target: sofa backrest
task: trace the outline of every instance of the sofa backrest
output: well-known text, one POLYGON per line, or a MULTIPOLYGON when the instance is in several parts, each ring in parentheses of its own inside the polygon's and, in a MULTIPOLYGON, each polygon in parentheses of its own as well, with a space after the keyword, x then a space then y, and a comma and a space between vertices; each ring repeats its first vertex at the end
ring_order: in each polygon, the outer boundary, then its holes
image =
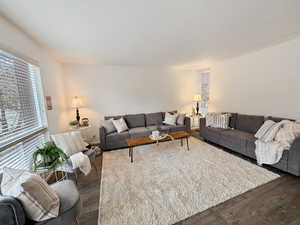
POLYGON ((145 114, 131 114, 129 115, 125 115, 124 118, 126 122, 128 127, 130 128, 141 127, 145 127, 145 114))
POLYGON ((250 133, 255 134, 262 125, 263 125, 264 121, 264 116, 248 115, 241 114, 237 114, 236 121, 236 129, 246 132, 250 133))
POLYGON ((146 124, 146 126, 150 126, 157 125, 157 124, 161 125, 163 121, 163 113, 161 112, 157 112, 155 113, 151 113, 145 114, 146 124))

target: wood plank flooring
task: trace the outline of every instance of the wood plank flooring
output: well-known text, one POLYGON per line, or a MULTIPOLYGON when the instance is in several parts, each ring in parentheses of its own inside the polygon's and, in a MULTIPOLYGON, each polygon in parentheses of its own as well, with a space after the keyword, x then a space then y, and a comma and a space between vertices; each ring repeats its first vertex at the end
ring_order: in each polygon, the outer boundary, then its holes
MULTIPOLYGON (((281 177, 264 185, 258 187, 218 205, 175 224, 176 225, 300 225, 300 178, 285 174, 281 174, 281 177)), ((88 176, 80 175, 78 185, 83 204, 83 210, 79 219, 81 225, 97 225, 98 219, 98 211, 100 191, 100 183, 101 177, 96 174, 95 170, 88 176)), ((100 171, 102 167, 102 155, 97 156, 97 163, 100 171)))

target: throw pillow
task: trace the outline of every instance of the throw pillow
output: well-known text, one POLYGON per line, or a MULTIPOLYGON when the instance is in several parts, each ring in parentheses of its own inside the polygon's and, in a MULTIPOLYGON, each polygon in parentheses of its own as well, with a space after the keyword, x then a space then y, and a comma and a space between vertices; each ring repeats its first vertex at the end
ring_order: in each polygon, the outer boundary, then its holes
POLYGON ((297 124, 291 121, 287 121, 283 123, 282 129, 281 130, 280 128, 275 137, 275 141, 279 142, 280 143, 284 146, 284 149, 288 149, 292 146, 291 145, 296 137, 296 133, 294 131, 294 125, 297 124))
POLYGON ((267 131, 261 139, 264 142, 269 142, 273 141, 277 133, 282 126, 282 121, 277 123, 276 123, 272 125, 272 127, 268 130, 267 131))
POLYGON ((270 120, 266 120, 264 123, 259 129, 256 133, 255 136, 256 138, 261 139, 266 133, 275 123, 274 121, 270 120))
POLYGON ((176 125, 177 117, 179 115, 175 114, 171 114, 167 112, 165 114, 165 120, 163 122, 164 124, 171 125, 176 125))
POLYGON ((216 113, 208 113, 206 116, 206 127, 211 127, 214 123, 216 113))
POLYGON ((220 113, 209 113, 206 117, 206 126, 217 128, 229 129, 229 123, 231 115, 232 114, 224 113, 226 114, 220 113))
POLYGON ((101 127, 102 125, 105 129, 107 134, 113 133, 113 132, 117 131, 113 123, 113 119, 108 119, 110 120, 105 120, 101 122, 101 127))
POLYGON ((212 125, 212 127, 217 128, 219 128, 228 129, 229 127, 230 114, 215 114, 214 121, 212 125))
POLYGON ((184 125, 185 115, 186 114, 178 114, 177 120, 177 124, 180 125, 184 125))
POLYGON ((117 120, 113 120, 113 122, 112 120, 113 124, 117 130, 118 133, 120 133, 128 130, 128 127, 123 117, 121 117, 121 118, 117 120))
POLYGON ((53 218, 58 216, 60 204, 58 195, 54 192, 48 184, 39 176, 35 174, 26 171, 7 168, 3 168, 3 179, 1 185, 1 190, 3 195, 12 196, 19 200, 21 202, 26 214, 29 219, 36 221, 42 221, 53 218))

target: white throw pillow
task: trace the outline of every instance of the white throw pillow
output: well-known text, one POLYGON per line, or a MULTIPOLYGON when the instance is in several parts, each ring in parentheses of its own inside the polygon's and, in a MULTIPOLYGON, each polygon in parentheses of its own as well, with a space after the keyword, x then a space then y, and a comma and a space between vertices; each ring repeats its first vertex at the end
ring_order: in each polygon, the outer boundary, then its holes
POLYGON ((21 202, 26 214, 29 219, 36 221, 42 221, 53 218, 58 216, 60 204, 59 198, 57 194, 52 189, 41 177, 35 174, 26 171, 7 168, 3 168, 3 177, 1 185, 1 190, 3 195, 12 196, 16 198, 21 202))
POLYGON ((256 138, 261 139, 267 132, 275 123, 274 121, 270 120, 266 120, 264 123, 259 129, 256 133, 255 136, 256 138))
POLYGON ((232 114, 224 113, 209 113, 206 117, 206 126, 217 128, 229 129, 229 123, 231 115, 232 114))
POLYGON ((165 118, 163 122, 164 124, 171 125, 176 125, 177 117, 179 115, 175 114, 171 114, 167 112, 165 114, 165 118))
POLYGON ((115 120, 112 121, 114 125, 117 130, 118 133, 120 133, 128 130, 128 127, 123 117, 119 118, 121 119, 115 120))

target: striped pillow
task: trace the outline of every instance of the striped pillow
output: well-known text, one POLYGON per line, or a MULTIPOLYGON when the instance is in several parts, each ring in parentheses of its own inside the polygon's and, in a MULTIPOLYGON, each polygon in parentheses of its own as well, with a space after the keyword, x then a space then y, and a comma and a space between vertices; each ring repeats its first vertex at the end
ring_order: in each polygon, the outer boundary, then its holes
POLYGON ((15 197, 17 199, 21 202, 24 209, 28 218, 35 221, 43 221, 52 218, 57 217, 59 212, 60 203, 58 195, 54 192, 48 184, 39 176, 29 172, 21 170, 7 168, 3 168, 3 177, 1 185, 1 190, 3 195, 15 197))
POLYGON ((207 115, 206 120, 206 126, 217 128, 229 129, 229 122, 231 115, 231 114, 224 113, 226 114, 218 113, 211 113, 207 115))

